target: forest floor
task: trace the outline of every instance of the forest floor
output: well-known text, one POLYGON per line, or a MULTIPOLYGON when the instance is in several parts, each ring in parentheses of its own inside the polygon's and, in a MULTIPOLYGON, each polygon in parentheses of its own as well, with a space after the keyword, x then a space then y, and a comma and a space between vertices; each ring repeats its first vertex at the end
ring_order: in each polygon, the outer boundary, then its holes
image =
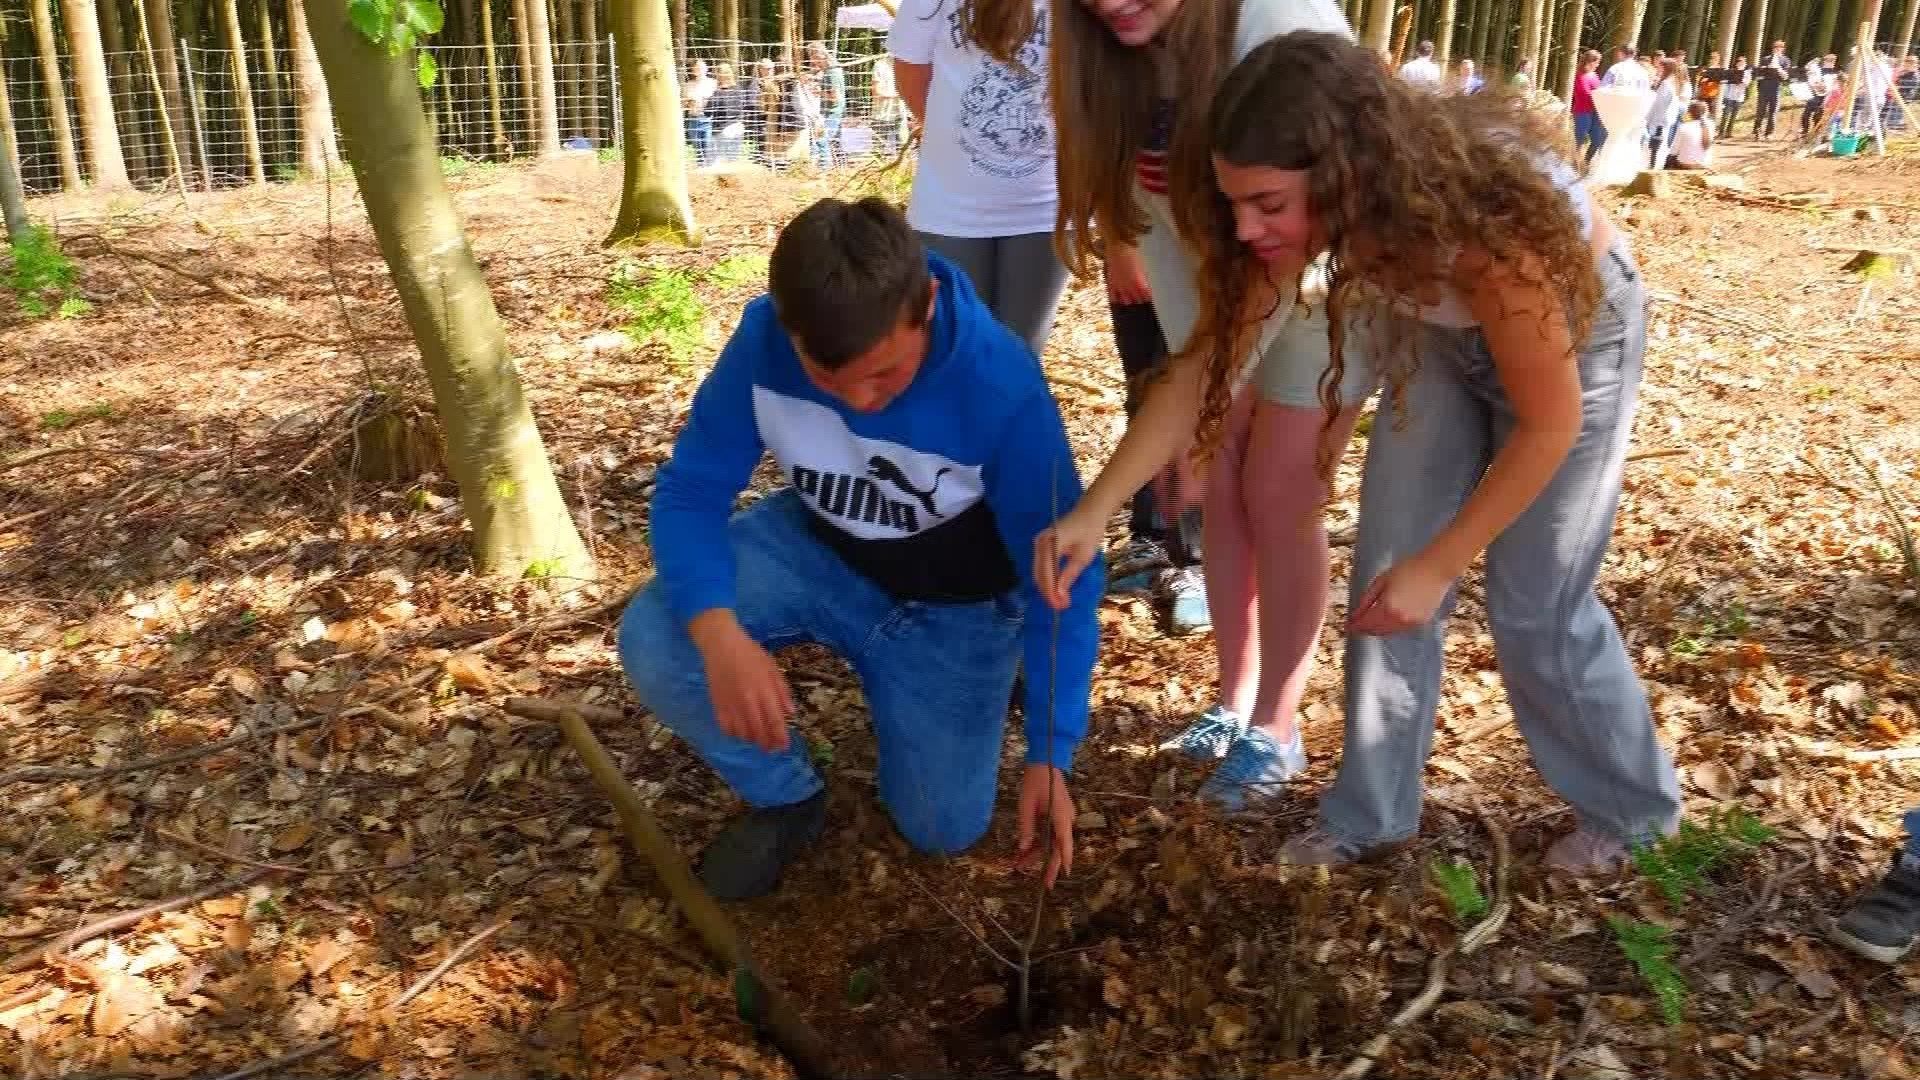
MULTIPOLYGON (((209 196, 42 202, 80 265, 81 318, 6 322, 0 355, 0 794, 13 809, 0 820, 0 1070, 12 1075, 291 1076, 618 1078, 787 1075, 625 848, 608 807, 556 730, 503 712, 509 694, 567 696, 624 709, 630 722, 598 732, 689 853, 738 807, 720 784, 632 704, 611 646, 615 604, 648 575, 647 494, 702 370, 759 281, 776 227, 827 182, 766 176, 696 179, 702 249, 604 252, 618 169, 587 159, 529 168, 465 168, 451 179, 569 500, 612 588, 591 604, 467 573, 459 501, 444 478, 392 485, 354 479, 348 416, 370 394, 420 386, 402 316, 350 184, 281 186, 209 196), (70 930, 204 889, 208 895, 68 947, 70 930), (407 1002, 401 990, 451 959, 444 974, 407 1002), (168 759, 232 736, 232 751, 168 759)), ((1745 191, 1712 191, 1682 178, 1660 199, 1609 198, 1654 289, 1647 382, 1615 542, 1602 577, 1700 821, 1738 805, 1776 834, 1730 855, 1677 903, 1645 872, 1585 884, 1546 874, 1540 854, 1571 818, 1537 779, 1508 717, 1474 580, 1462 589, 1419 840, 1381 863, 1327 873, 1276 866, 1279 840, 1305 823, 1340 754, 1336 600, 1305 712, 1312 775, 1252 821, 1210 821, 1190 799, 1201 773, 1151 749, 1212 696, 1211 638, 1167 639, 1144 599, 1109 600, 1091 736, 1079 760, 1077 870, 1049 896, 1036 947, 1037 1025, 1017 1031, 999 953, 1018 960, 1034 912, 1034 879, 1009 865, 1011 766, 993 833, 970 855, 938 861, 906 853, 874 799, 872 741, 849 670, 817 650, 787 656, 804 729, 831 779, 830 832, 775 896, 737 908, 763 966, 829 1038, 847 1075, 1332 1076, 1410 999, 1466 926, 1433 882, 1436 862, 1466 860, 1488 895, 1503 875, 1512 903, 1499 936, 1455 965, 1440 1007, 1399 1033, 1375 1071, 1389 1077, 1911 1077, 1920 1066, 1920 968, 1875 968, 1822 943, 1823 922, 1881 871, 1920 792, 1920 587, 1896 521, 1920 526, 1920 306, 1910 274, 1864 280, 1844 268, 1856 248, 1920 251, 1919 155, 1853 162, 1750 154, 1745 191), (1615 939, 1615 916, 1667 934, 1671 1022, 1615 939), (1498 868, 1489 822, 1512 852, 1498 868)), ((1069 294, 1047 361, 1084 467, 1101 462, 1122 425, 1121 387, 1097 284, 1069 294)), ((1343 467, 1333 530, 1352 528, 1358 450, 1343 467)))

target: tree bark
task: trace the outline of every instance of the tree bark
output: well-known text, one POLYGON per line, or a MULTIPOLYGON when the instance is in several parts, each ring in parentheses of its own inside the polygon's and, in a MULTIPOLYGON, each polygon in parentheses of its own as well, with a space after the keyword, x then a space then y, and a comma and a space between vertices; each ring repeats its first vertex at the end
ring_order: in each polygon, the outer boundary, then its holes
POLYGON ((178 110, 181 106, 178 93, 168 94, 162 73, 173 66, 162 67, 147 22, 147 9, 151 4, 141 4, 135 11, 139 41, 146 66, 150 89, 159 112, 158 128, 169 178, 178 181, 184 203, 189 179, 185 158, 184 129, 181 124, 178 110))
MULTIPOLYGON (((672 54, 676 79, 688 77, 688 17, 687 0, 670 0, 672 54)), ((609 14, 610 20, 617 24, 621 18, 612 12, 611 8, 615 0, 609 0, 610 9, 609 14)), ((792 0, 783 0, 789 7, 790 13, 792 0)), ((792 40, 792 30, 788 40, 792 40)))
POLYGON ((1810 43, 1811 51, 1821 55, 1836 51, 1834 45, 1839 9, 1839 0, 1823 0, 1818 12, 1818 18, 1810 43))
POLYGON ((548 0, 555 30, 556 82, 559 89, 558 116, 563 136, 580 131, 580 92, 579 67, 574 57, 578 40, 573 0, 548 0))
MULTIPOLYGON (((129 77, 131 70, 125 36, 122 27, 118 0, 99 0, 95 7, 100 37, 108 72, 109 103, 112 89, 116 85, 123 87, 123 93, 128 93, 134 85, 129 77)), ((148 141, 143 135, 137 99, 129 102, 129 114, 122 132, 123 160, 130 158, 136 171, 145 179, 151 171, 147 157, 148 141)))
POLYGON ((184 192, 191 178, 188 147, 191 135, 186 101, 182 92, 173 17, 169 0, 140 0, 139 13, 145 38, 143 44, 149 65, 153 68, 161 86, 161 101, 166 123, 170 165, 179 177, 184 192))
POLYGON ((74 68, 75 87, 93 182, 99 187, 113 189, 129 187, 130 183, 126 170, 111 100, 110 87, 93 0, 63 0, 62 11, 74 68))
POLYGON ((1572 0, 1563 30, 1562 38, 1566 56, 1565 70, 1558 84, 1562 88, 1561 100, 1572 102, 1574 82, 1579 75, 1583 30, 1588 0, 1572 0))
POLYGON ((1717 50, 1721 55, 1722 62, 1730 66, 1735 58, 1736 40, 1742 9, 1741 0, 1719 0, 1720 4, 1718 30, 1715 37, 1717 50))
POLYGON ((1920 0, 1909 0, 1897 48, 1898 55, 1896 62, 1904 61, 1911 51, 1916 27, 1916 16, 1920 14, 1920 0))
POLYGON ((716 6, 717 22, 717 33, 724 43, 724 56, 727 62, 738 69, 740 64, 739 56, 740 16, 739 0, 717 0, 716 6))
POLYGON ((1641 23, 1645 15, 1647 0, 1618 0, 1612 32, 1612 39, 1604 44, 1609 48, 1622 44, 1635 44, 1640 36, 1641 23))
POLYGON ((622 123, 624 128, 622 195, 616 221, 605 243, 665 238, 688 244, 697 240, 687 192, 679 87, 667 39, 668 25, 663 0, 610 0, 609 15, 614 36, 622 123))
POLYGON ((20 174, 16 134, 5 78, 0 78, 0 217, 4 217, 4 222, 9 243, 16 245, 25 242, 31 230, 31 223, 27 213, 23 186, 20 174))
POLYGON ((1538 42, 1544 10, 1545 0, 1524 0, 1521 18, 1519 44, 1513 67, 1517 71, 1522 63, 1528 60, 1534 60, 1536 84, 1538 77, 1538 42))
POLYGON ((227 41, 231 71, 234 81, 234 92, 238 102, 238 114, 250 180, 257 185, 265 183, 265 174, 245 52, 245 43, 238 15, 237 0, 220 0, 220 14, 227 41))
MULTIPOLYGON (((776 62, 777 74, 784 77, 793 74, 799 61, 799 27, 795 12, 795 0, 779 0, 780 24, 780 39, 783 44, 783 54, 776 62)), ((682 54, 677 70, 684 72, 685 68, 684 59, 682 54)), ((677 9, 685 0, 674 0, 677 9)), ((1381 3, 1389 3, 1391 0, 1377 0, 1381 3)))
POLYGON ((584 40, 585 62, 585 119, 586 135, 595 146, 599 146, 602 136, 600 78, 600 50, 603 46, 599 32, 596 0, 580 0, 580 16, 579 23, 584 40))
POLYGON ((285 99, 283 95, 282 80, 275 44, 275 35, 268 0, 255 0, 262 54, 262 62, 265 83, 263 90, 265 113, 260 126, 263 140, 263 159, 270 157, 280 142, 277 133, 281 130, 285 99))
POLYGON ((506 133, 503 117, 501 89, 496 58, 496 51, 492 10, 492 0, 479 0, 478 6, 483 50, 483 59, 494 153, 502 159, 511 159, 512 145, 506 133))
POLYGON ((1464 45, 1466 57, 1475 60, 1476 64, 1484 65, 1486 56, 1488 26, 1491 20, 1492 0, 1472 0, 1473 12, 1464 45))
POLYGON ((1751 63, 1757 63, 1767 50, 1766 30, 1770 12, 1771 0, 1754 0, 1749 15, 1750 28, 1748 57, 1751 63))
POLYGON ((30 17, 32 23, 48 105, 50 125, 52 129, 64 190, 80 190, 83 182, 66 104, 65 81, 60 70, 52 20, 47 0, 28 0, 30 17))
POLYGON ((1683 13, 1683 19, 1676 46, 1687 51, 1691 66, 1697 66, 1705 59, 1699 55, 1698 44, 1706 14, 1707 0, 1687 0, 1683 13))
POLYGON ((530 147, 539 145, 537 110, 534 105, 536 82, 534 73, 533 52, 527 9, 528 0, 511 0, 515 27, 516 58, 519 76, 519 93, 523 110, 522 123, 526 134, 525 145, 530 147))
POLYGON ((537 127, 539 151, 542 156, 557 156, 561 151, 558 121, 551 32, 547 16, 546 0, 525 0, 528 41, 532 55, 534 111, 537 127))
POLYGON ((1441 0, 1434 35, 1436 58, 1444 77, 1448 71, 1453 53, 1452 42, 1457 14, 1457 0, 1441 0))
POLYGON ((446 458, 473 530, 473 555, 478 572, 492 575, 591 578, 593 565, 565 505, 508 348, 505 330, 455 211, 427 127, 411 56, 393 56, 366 41, 346 19, 343 0, 322 0, 308 27, 340 120, 367 215, 395 285, 433 387, 439 420, 446 434, 446 458))
POLYGON ((1366 47, 1378 51, 1385 51, 1391 49, 1391 42, 1395 0, 1373 0, 1368 12, 1368 16, 1362 42, 1366 47))
POLYGON ((304 0, 288 0, 288 33, 298 91, 298 108, 300 119, 302 168, 309 177, 320 177, 339 164, 339 160, 331 100, 310 33, 304 0))

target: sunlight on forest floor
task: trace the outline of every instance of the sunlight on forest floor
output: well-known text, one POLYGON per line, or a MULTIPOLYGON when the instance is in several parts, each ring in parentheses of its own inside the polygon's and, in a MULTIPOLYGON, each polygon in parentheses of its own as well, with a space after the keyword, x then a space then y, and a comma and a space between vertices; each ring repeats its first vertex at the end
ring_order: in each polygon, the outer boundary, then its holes
MULTIPOLYGON (((425 393, 405 324, 348 179, 311 183, 207 195, 46 201, 90 309, 71 318, 9 319, 0 374, 0 789, 15 807, 0 828, 10 878, 0 911, 0 1059, 10 1075, 214 1076, 321 1045, 273 1072, 336 1076, 767 1076, 787 1070, 738 1018, 734 998, 625 854, 610 813, 554 730, 503 713, 505 696, 533 692, 631 706, 610 643, 617 602, 648 574, 647 498, 695 384, 749 298, 783 218, 846 177, 697 176, 704 248, 603 252, 618 167, 587 160, 465 172, 449 180, 508 330, 561 483, 610 585, 600 600, 470 577, 457 495, 441 476, 385 486, 354 481, 346 415, 368 392, 425 393), (39 948, 105 916, 207 889, 207 897, 41 956, 39 948), (161 765, 150 759, 273 728, 232 751, 161 765), (447 958, 457 961, 403 1010, 384 1007, 447 958)), ((1456 967, 1446 1002, 1392 1045, 1379 1076, 1912 1076, 1903 1046, 1920 1033, 1920 975, 1855 962, 1820 940, 1825 918, 1884 865, 1920 780, 1920 609, 1874 469, 1910 523, 1920 499, 1920 305, 1910 279, 1862 304, 1850 254, 1920 245, 1919 157, 1851 162, 1754 157, 1745 192, 1682 183, 1662 199, 1609 200, 1655 290, 1646 385, 1615 543, 1601 580, 1680 762, 1695 820, 1736 804, 1777 832, 1675 904, 1646 873, 1586 886, 1545 874, 1540 852, 1571 820, 1534 774, 1507 716, 1475 577, 1461 591, 1420 840, 1381 863, 1325 875, 1276 866, 1277 843, 1307 819, 1339 753, 1337 601, 1305 712, 1313 771, 1258 819, 1218 824, 1191 806, 1199 772, 1150 751, 1212 694, 1211 639, 1166 639, 1144 599, 1110 600, 1078 795, 1082 850, 1042 929, 1042 1026, 1014 1031, 1004 971, 974 940, 1032 919, 1032 880, 1009 867, 1009 821, 964 858, 908 856, 872 796, 873 748, 852 674, 817 649, 789 654, 800 720, 831 776, 830 834, 776 895, 739 910, 764 965, 834 1042, 850 1075, 1315 1076, 1335 1073, 1424 982, 1429 957, 1461 934, 1432 867, 1462 861, 1492 889, 1483 810, 1511 839, 1513 908, 1500 938, 1456 967), (1607 926, 1612 915, 1666 930, 1685 1015, 1673 1026, 1607 926), (1811 207, 1775 197, 1812 189, 1835 196, 1811 207)), ((1069 293, 1046 360, 1084 468, 1104 459, 1122 424, 1122 389, 1098 285, 1069 293)), ((687 851, 735 811, 728 793, 664 732, 629 708, 630 725, 599 733, 687 851)), ((1359 451, 1341 469, 1331 529, 1352 528, 1359 451)))

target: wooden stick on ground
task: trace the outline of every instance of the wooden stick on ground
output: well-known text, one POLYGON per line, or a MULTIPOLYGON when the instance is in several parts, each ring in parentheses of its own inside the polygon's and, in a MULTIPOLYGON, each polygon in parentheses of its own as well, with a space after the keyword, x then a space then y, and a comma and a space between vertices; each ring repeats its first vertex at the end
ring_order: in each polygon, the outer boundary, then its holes
POLYGON ((76 929, 41 945, 33 947, 15 955, 0 965, 0 971, 9 974, 18 973, 36 965, 50 955, 61 952, 105 934, 132 926, 150 916, 187 907, 208 899, 243 889, 274 871, 260 870, 237 879, 219 881, 192 893, 177 896, 136 909, 104 918, 76 929))
POLYGON ((784 1053, 804 1080, 818 1080, 832 1075, 826 1044, 756 968, 745 941, 723 909, 694 876, 686 860, 660 826, 581 716, 586 711, 603 720, 620 717, 612 710, 538 699, 514 698, 506 701, 505 711, 524 718, 555 723, 586 766, 595 783, 614 806, 624 832, 635 850, 647 859, 677 905, 709 949, 733 974, 743 1017, 761 1027, 774 1046, 784 1053))

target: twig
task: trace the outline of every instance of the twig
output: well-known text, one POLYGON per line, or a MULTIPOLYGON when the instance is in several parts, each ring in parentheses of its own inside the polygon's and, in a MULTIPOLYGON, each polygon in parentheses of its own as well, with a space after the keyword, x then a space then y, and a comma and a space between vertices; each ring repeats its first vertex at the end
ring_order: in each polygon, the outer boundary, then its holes
POLYGON ((1727 941, 1745 932, 1748 924, 1765 911, 1774 903, 1787 883, 1795 879, 1813 863, 1813 856, 1807 856, 1790 866, 1778 869, 1764 880, 1758 897, 1751 903, 1728 918, 1722 920, 1714 934, 1702 942, 1677 964, 1682 970, 1702 970, 1713 961, 1727 941))
POLYGON ((1596 1006, 1597 996, 1589 993, 1582 998, 1582 1013, 1574 1034, 1565 1049, 1553 1055, 1543 1075, 1543 1080, 1553 1080, 1559 1070, 1567 1064, 1578 1054, 1591 1032, 1598 1018, 1596 1006))
POLYGON ((1916 550, 1916 544, 1899 505, 1888 488, 1877 467, 1869 467, 1850 439, 1843 444, 1845 452, 1858 468, 1867 474, 1880 497, 1887 516, 1896 534, 1909 579, 1915 586, 1920 587, 1920 550, 1916 550))
POLYGON ((193 281, 237 303, 259 310, 282 314, 289 313, 284 305, 258 299, 239 292, 212 274, 203 274, 183 268, 152 254, 132 249, 117 248, 98 235, 87 238, 98 244, 105 253, 135 259, 193 281))
POLYGON ((1889 358, 1909 355, 1908 352, 1888 352, 1883 342, 1876 340, 1851 341, 1844 339, 1828 339, 1787 333, 1757 317, 1730 309, 1698 303, 1670 293, 1654 290, 1647 293, 1651 300, 1683 309, 1705 317, 1737 326, 1782 342, 1824 349, 1853 353, 1871 354, 1889 358))
POLYGON ((88 924, 43 944, 18 953, 0 966, 0 972, 14 974, 34 966, 50 955, 64 951, 92 939, 136 924, 150 916, 193 905, 207 899, 242 889, 269 875, 272 871, 258 870, 237 880, 223 880, 192 893, 173 897, 130 911, 120 913, 88 924))
POLYGON ((0 464, 0 473, 50 459, 79 454, 110 456, 127 456, 164 459, 167 455, 152 451, 135 449, 123 449, 84 445, 44 449, 24 454, 0 464))
MULTIPOLYGON (((419 979, 383 1010, 389 1019, 394 1018, 410 1002, 430 987, 487 940, 510 924, 511 920, 503 917, 468 938, 439 964, 419 979)), ((240 1080, 280 1070, 293 1063, 333 1049, 345 1041, 346 1035, 337 1035, 296 1049, 276 1058, 221 1075, 217 1080, 240 1080)))
POLYGON ((1022 966, 998 951, 975 927, 960 916, 948 903, 920 881, 917 875, 909 873, 908 877, 923 894, 932 901, 955 923, 968 933, 985 952, 1002 964, 1015 971, 1019 971, 1022 966))
POLYGON ((1112 388, 1099 385, 1067 374, 1056 372, 1047 372, 1046 377, 1047 381, 1082 391, 1086 393, 1101 397, 1111 397, 1114 391, 1112 388))
POLYGON ((1691 448, 1665 448, 1642 451, 1630 454, 1624 459, 1628 464, 1639 461, 1681 456, 1691 453, 1691 448))
POLYGON ((1434 956, 1430 963, 1428 979, 1422 992, 1406 1004, 1338 1075, 1338 1080, 1357 1080, 1368 1075, 1388 1048, 1395 1033, 1417 1021, 1433 1008, 1446 991, 1448 971, 1454 958, 1467 956, 1494 938, 1506 921, 1511 903, 1508 891, 1509 847, 1506 833, 1483 808, 1478 815, 1493 839, 1495 851, 1494 883, 1495 901, 1487 915, 1449 947, 1434 956))

